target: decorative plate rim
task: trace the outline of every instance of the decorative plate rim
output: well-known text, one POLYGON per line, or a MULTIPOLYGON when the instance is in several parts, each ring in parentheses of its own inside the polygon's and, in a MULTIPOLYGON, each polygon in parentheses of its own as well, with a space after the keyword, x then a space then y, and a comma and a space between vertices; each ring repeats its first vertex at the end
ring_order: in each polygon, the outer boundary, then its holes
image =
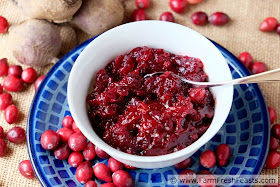
MULTIPOLYGON (((39 86, 35 94, 31 103, 28 115, 26 130, 27 138, 27 143, 26 141, 29 157, 36 176, 42 186, 47 186, 48 183, 45 178, 43 174, 38 170, 37 171, 38 166, 38 162, 35 162, 34 154, 35 150, 30 147, 32 142, 30 136, 33 119, 35 115, 33 115, 36 108, 34 107, 37 102, 38 98, 44 87, 43 86, 39 86)), ((60 59, 48 72, 42 82, 41 85, 44 85, 48 78, 52 76, 53 72, 67 59, 74 53, 82 48, 86 46, 93 40, 98 37, 98 35, 92 38, 91 38, 77 46, 60 59)), ((266 146, 266 149, 262 149, 260 157, 263 157, 264 159, 262 162, 258 162, 253 171, 251 175, 256 175, 258 176, 261 172, 265 163, 265 157, 266 159, 269 149, 268 143, 268 139, 270 136, 270 131, 266 128, 264 128, 264 139, 263 146, 266 146)), ((268 111, 266 102, 260 88, 257 84, 252 84, 253 89, 255 90, 256 94, 259 98, 261 113, 264 119, 262 120, 267 121, 267 125, 271 125, 268 116, 268 111)), ((246 67, 229 51, 225 48, 219 44, 210 39, 209 40, 221 51, 222 51, 231 58, 235 62, 232 65, 239 68, 243 72, 242 74, 250 75, 250 73, 246 67)))

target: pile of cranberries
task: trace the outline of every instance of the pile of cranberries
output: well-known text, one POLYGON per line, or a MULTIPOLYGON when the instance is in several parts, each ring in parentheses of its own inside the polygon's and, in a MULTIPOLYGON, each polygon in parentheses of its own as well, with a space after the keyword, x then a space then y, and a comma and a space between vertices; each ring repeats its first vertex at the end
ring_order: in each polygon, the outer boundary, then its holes
POLYGON ((129 169, 137 169, 133 167, 123 164, 112 157, 111 157, 104 151, 87 140, 85 136, 81 132, 77 126, 75 122, 71 116, 65 116, 62 121, 62 127, 56 132, 52 130, 48 130, 43 133, 41 137, 41 146, 46 150, 54 151, 55 157, 60 160, 68 160, 69 165, 72 167, 77 167, 75 175, 76 175, 76 179, 87 187, 97 186, 96 182, 92 180, 94 176, 100 180, 108 182, 100 186, 130 187, 134 186, 134 181, 130 174, 122 169, 125 167, 129 169), (96 156, 105 159, 109 158, 108 162, 108 166, 103 163, 98 163, 92 166, 92 160, 96 158, 96 156))
POLYGON ((250 53, 246 52, 242 52, 238 57, 238 59, 252 72, 250 73, 256 74, 261 73, 266 71, 266 67, 264 63, 262 62, 255 62, 254 64, 253 59, 250 53))
POLYGON ((280 35, 280 25, 277 19, 273 17, 268 17, 264 20, 262 20, 264 21, 260 24, 259 29, 260 30, 263 32, 271 32, 275 31, 276 33, 280 35))

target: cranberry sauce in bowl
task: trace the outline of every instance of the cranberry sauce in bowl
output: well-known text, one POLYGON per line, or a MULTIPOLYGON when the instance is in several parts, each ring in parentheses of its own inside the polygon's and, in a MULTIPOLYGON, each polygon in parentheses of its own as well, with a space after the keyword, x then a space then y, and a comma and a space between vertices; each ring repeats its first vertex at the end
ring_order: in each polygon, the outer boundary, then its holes
POLYGON ((188 146, 198 139, 208 128, 212 121, 214 113, 214 100, 212 95, 208 88, 192 88, 188 84, 181 82, 179 78, 172 75, 172 73, 182 76, 190 80, 203 82, 207 80, 207 76, 203 70, 203 64, 199 59, 187 56, 177 55, 167 52, 162 49, 154 49, 146 47, 137 47, 127 54, 120 56, 97 73, 96 81, 93 87, 93 92, 88 95, 87 100, 89 107, 88 114, 94 130, 103 140, 113 147, 124 152, 136 155, 151 156, 168 154, 182 149, 188 146), (161 71, 166 71, 162 75, 145 78, 144 75, 161 71))

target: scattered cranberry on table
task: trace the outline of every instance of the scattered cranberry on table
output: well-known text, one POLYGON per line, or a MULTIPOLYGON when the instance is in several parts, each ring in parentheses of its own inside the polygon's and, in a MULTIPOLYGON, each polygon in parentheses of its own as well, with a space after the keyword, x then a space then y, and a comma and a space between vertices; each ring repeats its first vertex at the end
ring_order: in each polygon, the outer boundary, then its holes
POLYGON ((26 160, 22 161, 19 165, 19 170, 22 175, 26 178, 31 179, 35 177, 35 176, 30 160, 26 160))
POLYGON ((7 62, 7 58, 3 58, 1 59, 0 60, 0 77, 6 76, 8 73, 8 69, 9 67, 7 62))
POLYGON ((3 139, 4 137, 4 130, 2 126, 0 126, 0 139, 3 139))
POLYGON ((110 157, 110 155, 109 155, 104 151, 103 150, 96 146, 95 147, 95 152, 97 156, 103 159, 106 159, 110 157))
POLYGON ((135 9, 132 14, 132 21, 142 21, 147 19, 147 17, 146 13, 144 9, 135 9))
POLYGON ((69 138, 73 133, 74 135, 74 131, 71 129, 64 127, 60 129, 57 131, 58 136, 59 134, 60 140, 60 141, 64 143, 68 143, 69 138))
POLYGON ((270 123, 273 124, 276 119, 276 117, 277 115, 275 110, 273 109, 275 108, 269 107, 268 106, 268 110, 270 119, 270 123))
POLYGON ((279 145, 279 140, 273 136, 271 136, 270 139, 270 145, 269 146, 270 150, 274 150, 274 151, 278 149, 279 145))
POLYGON ((106 165, 103 163, 98 163, 94 165, 93 170, 95 176, 99 179, 106 182, 111 182, 112 180, 112 178, 110 170, 107 165, 106 165))
POLYGON ((69 157, 70 153, 71 152, 69 147, 68 144, 64 144, 60 145, 57 149, 54 150, 55 159, 56 158, 60 160, 65 160, 69 157))
POLYGON ((74 122, 76 121, 73 121, 72 126, 72 130, 77 133, 81 133, 81 132, 76 123, 74 122))
POLYGON ((5 109, 4 114, 4 116, 7 123, 12 124, 16 122, 19 116, 19 113, 18 108, 14 105, 10 105, 5 109))
POLYGON ((9 76, 11 75, 7 76, 4 78, 3 85, 4 89, 6 89, 8 91, 13 92, 17 92, 21 91, 23 87, 23 83, 22 79, 19 78, 15 76, 9 76))
POLYGON ((87 140, 85 136, 83 134, 79 133, 75 133, 71 135, 68 140, 68 144, 71 150, 74 151, 81 151, 85 148, 87 144, 87 140))
POLYGON ((280 139, 280 124, 275 124, 274 126, 273 124, 271 131, 272 135, 274 135, 279 141, 280 139))
POLYGON ((136 167, 125 164, 123 164, 125 168, 132 170, 138 169, 136 167))
POLYGON ((123 168, 123 164, 117 160, 112 157, 111 156, 108 160, 108 164, 109 168, 113 173, 119 170, 122 170, 123 168))
POLYGON ((193 181, 196 177, 196 175, 194 171, 189 169, 186 169, 182 171, 179 175, 179 180, 182 181, 193 181))
POLYGON ((6 142, 2 139, 0 137, 0 157, 4 157, 6 154, 7 147, 6 142))
POLYGON ((219 166, 223 166, 221 167, 225 166, 228 163, 231 153, 230 147, 226 144, 221 144, 217 147, 216 152, 217 159, 219 166))
POLYGON ((172 13, 167 11, 165 12, 163 12, 160 16, 160 20, 162 21, 175 22, 175 19, 172 13))
POLYGON ((182 161, 182 162, 179 163, 174 165, 175 168, 180 169, 184 169, 190 167, 192 163, 190 156, 188 159, 187 157, 187 159, 182 161))
POLYGON ((203 167, 208 168, 212 168, 216 163, 216 157, 215 153, 211 150, 207 150, 203 152, 200 157, 200 162, 203 167))
POLYGON ((91 162, 90 161, 86 161, 84 162, 78 166, 78 167, 75 174, 76 178, 80 183, 84 184, 91 180, 93 175, 93 170, 91 164, 91 162))
POLYGON ((280 156, 279 152, 275 151, 270 151, 272 152, 269 152, 267 157, 266 160, 266 168, 270 169, 274 169, 278 167, 280 164, 280 156))
POLYGON ((45 76, 44 75, 39 77, 38 77, 34 84, 35 92, 37 90, 43 80, 45 76))
POLYGON ((150 0, 135 0, 135 2, 136 6, 140 9, 144 9, 148 8, 150 4, 150 0))
POLYGON ((96 182, 91 180, 89 181, 85 184, 85 187, 98 187, 96 182))
POLYGON ((68 162, 71 167, 78 167, 82 162, 83 164, 83 156, 81 152, 73 152, 69 155, 68 160, 68 162))
POLYGON ((216 186, 216 177, 210 172, 206 170, 202 170, 198 172, 196 180, 197 182, 200 186, 201 187, 212 187, 216 186))
POLYGON ((60 137, 59 136, 55 131, 51 130, 48 130, 44 132, 41 137, 41 143, 42 147, 46 150, 55 150, 58 146, 60 141, 60 137))
POLYGON ((260 25, 259 29, 264 32, 268 32, 273 31, 275 30, 278 24, 278 20, 276 18, 272 17, 267 17, 260 25))
POLYGON ((116 185, 118 187, 134 187, 135 185, 135 183, 133 179, 129 173, 123 170, 119 170, 113 173, 113 181, 114 185, 116 185))
POLYGON ((35 70, 32 68, 28 68, 24 70, 23 70, 21 75, 21 79, 26 83, 31 83, 35 82, 36 78, 37 78, 37 74, 35 70))
POLYGON ((11 142, 17 144, 19 144, 25 141, 26 139, 26 133, 24 129, 20 127, 14 127, 8 131, 6 135, 7 139, 11 142))
POLYGON ((12 98, 11 94, 7 93, 3 93, 1 94, 0 95, 0 110, 5 110, 8 106, 12 104, 12 98))
POLYGON ((74 121, 72 117, 70 116, 65 116, 62 121, 62 122, 63 127, 70 128, 68 129, 72 129, 72 125, 74 121))
POLYGON ((95 151, 95 147, 93 143, 89 142, 88 142, 85 148, 84 147, 82 154, 83 152, 83 156, 85 160, 90 160, 94 159, 96 155, 95 151))
POLYGON ((266 67, 264 63, 260 62, 255 62, 251 67, 250 69, 253 74, 256 74, 261 73, 266 71, 266 67))
POLYGON ((228 15, 222 12, 216 12, 212 14, 209 18, 209 22, 214 25, 216 26, 220 26, 224 25, 228 23, 230 19, 228 15))
POLYGON ((169 2, 170 8, 174 11, 178 13, 182 13, 185 9, 187 5, 187 1, 185 0, 170 0, 169 2))
POLYGON ((17 65, 13 65, 9 67, 8 70, 8 75, 12 75, 17 77, 21 77, 22 71, 23 71, 21 66, 17 65))
POLYGON ((114 183, 105 183, 101 185, 99 186, 101 187, 115 187, 114 183))
POLYGON ((280 24, 279 24, 276 29, 276 32, 279 36, 280 34, 280 24))
POLYGON ((246 52, 242 52, 242 54, 241 52, 238 58, 247 68, 250 68, 253 63, 253 59, 250 53, 246 52))
POLYGON ((198 12, 194 12, 196 13, 192 14, 191 19, 194 24, 197 25, 202 26, 200 25, 205 25, 208 21, 208 17, 206 13, 200 11, 198 12))
POLYGON ((1 16, 0 17, 0 33, 6 33, 8 31, 9 25, 8 21, 6 20, 7 19, 1 16))
POLYGON ((187 0, 187 3, 190 4, 198 4, 202 2, 202 0, 187 0))

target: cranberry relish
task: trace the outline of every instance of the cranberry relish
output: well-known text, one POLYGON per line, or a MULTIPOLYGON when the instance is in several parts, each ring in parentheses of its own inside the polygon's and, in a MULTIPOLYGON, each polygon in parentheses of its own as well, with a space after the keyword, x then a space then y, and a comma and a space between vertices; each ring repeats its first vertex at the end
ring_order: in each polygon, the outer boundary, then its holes
POLYGON ((191 88, 188 84, 180 82, 180 79, 172 75, 172 72, 193 81, 207 81, 207 76, 203 70, 203 64, 199 59, 191 57, 172 54, 161 49, 154 49, 146 47, 137 47, 128 54, 119 56, 104 69, 100 70, 97 74, 96 81, 93 92, 87 96, 87 102, 90 106, 89 113, 89 117, 95 130, 99 136, 111 146, 125 152, 136 155, 161 155, 174 152, 183 149, 198 139, 208 128, 213 119, 214 111, 214 102, 213 97, 208 88, 191 88), (144 75, 159 71, 165 71, 167 72, 159 76, 144 78, 144 75))

